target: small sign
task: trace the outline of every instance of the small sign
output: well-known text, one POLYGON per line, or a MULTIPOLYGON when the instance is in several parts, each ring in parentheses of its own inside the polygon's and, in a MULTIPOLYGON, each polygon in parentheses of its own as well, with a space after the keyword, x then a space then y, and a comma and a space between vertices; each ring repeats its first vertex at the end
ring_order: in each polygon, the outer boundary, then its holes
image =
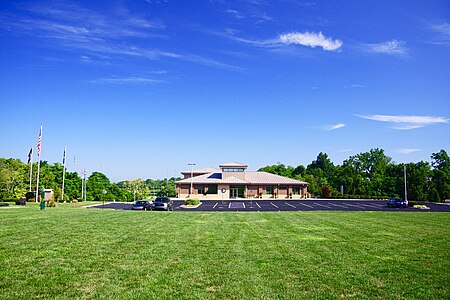
POLYGON ((225 187, 224 189, 223 187, 221 190, 221 193, 225 193, 226 191, 225 187))

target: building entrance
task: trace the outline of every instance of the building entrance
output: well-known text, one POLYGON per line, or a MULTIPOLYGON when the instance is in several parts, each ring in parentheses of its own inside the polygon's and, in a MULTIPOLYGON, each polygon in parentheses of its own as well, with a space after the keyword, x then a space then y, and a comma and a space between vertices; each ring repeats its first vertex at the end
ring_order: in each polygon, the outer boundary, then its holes
POLYGON ((235 198, 244 198, 244 187, 236 186, 231 186, 230 189, 230 198, 234 199, 235 198))

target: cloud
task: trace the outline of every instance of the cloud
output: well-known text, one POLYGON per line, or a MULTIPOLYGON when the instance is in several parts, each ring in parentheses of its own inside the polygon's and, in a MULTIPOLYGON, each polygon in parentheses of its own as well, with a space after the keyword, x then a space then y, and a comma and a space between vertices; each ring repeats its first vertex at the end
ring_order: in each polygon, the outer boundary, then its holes
POLYGON ((421 116, 417 116, 411 115, 413 116, 395 115, 357 115, 358 117, 366 119, 381 122, 399 124, 391 127, 391 128, 401 130, 408 130, 420 128, 430 125, 437 124, 444 124, 449 122, 450 120, 446 118, 442 117, 421 116))
POLYGON ((162 80, 155 79, 143 77, 127 77, 119 78, 113 77, 111 78, 98 78, 90 81, 90 83, 97 84, 117 84, 121 85, 128 84, 157 84, 165 82, 162 80))
POLYGON ((432 40, 430 43, 438 45, 446 45, 450 44, 450 24, 446 22, 442 23, 429 25, 428 28, 429 30, 433 31, 436 35, 432 40))
POLYGON ((210 32, 208 33, 220 36, 242 43, 249 44, 253 46, 271 48, 278 48, 293 45, 303 46, 312 48, 319 47, 326 51, 339 51, 343 44, 341 40, 336 39, 334 40, 328 37, 324 36, 322 32, 314 33, 316 32, 305 32, 303 33, 295 32, 280 34, 278 37, 270 39, 262 40, 249 39, 236 36, 234 30, 228 29, 226 33, 210 32))
POLYGON ((226 10, 227 11, 225 12, 229 14, 233 17, 237 19, 243 19, 245 18, 243 14, 236 10, 230 9, 226 10))
POLYGON ((185 61, 210 67, 234 71, 243 71, 240 67, 224 63, 220 61, 199 55, 188 53, 180 53, 153 48, 138 47, 133 45, 139 44, 140 39, 167 38, 162 33, 166 26, 158 21, 152 21, 132 14, 126 10, 121 10, 114 12, 112 17, 64 2, 54 2, 57 4, 50 5, 31 4, 23 8, 28 12, 27 17, 21 17, 13 15, 0 15, 0 27, 6 28, 9 32, 22 35, 27 34, 38 38, 42 41, 38 46, 43 47, 50 47, 64 51, 76 52, 77 56, 82 58, 82 62, 94 63, 96 58, 109 61, 118 58, 140 58, 154 60, 167 58, 185 61))
POLYGON ((291 32, 293 33, 282 34, 279 36, 278 41, 280 43, 290 45, 290 44, 299 45, 315 48, 316 47, 320 47, 324 50, 329 51, 335 51, 339 50, 342 46, 343 42, 337 39, 334 40, 330 38, 324 36, 322 32, 314 33, 316 32, 306 32, 302 33, 296 32, 291 32))
POLYGON ((411 148, 400 148, 394 151, 401 154, 409 154, 421 151, 421 149, 411 148))
POLYGON ((342 123, 338 123, 338 124, 331 125, 324 127, 325 130, 330 131, 342 128, 346 126, 346 125, 342 123))
POLYGON ((421 128, 425 127, 425 125, 413 124, 411 125, 403 125, 391 126, 388 128, 399 130, 409 130, 421 128))
POLYGON ((394 39, 394 40, 379 43, 369 44, 363 44, 362 47, 363 51, 367 53, 378 54, 383 54, 397 56, 403 56, 407 55, 408 51, 408 50, 405 46, 404 47, 405 43, 404 41, 399 41, 394 39))
POLYGON ((365 86, 363 85, 355 84, 351 84, 353 85, 344 86, 344 88, 365 88, 365 86))

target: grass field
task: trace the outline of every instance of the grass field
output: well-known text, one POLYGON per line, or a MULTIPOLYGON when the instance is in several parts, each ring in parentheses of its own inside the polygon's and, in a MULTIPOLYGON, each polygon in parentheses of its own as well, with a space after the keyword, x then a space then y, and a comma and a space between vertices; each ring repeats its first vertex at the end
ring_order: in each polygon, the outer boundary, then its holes
POLYGON ((71 298, 94 299, 310 299, 450 299, 450 213, 324 212, 218 213, 146 212, 83 209, 79 205, 65 204, 39 211, 37 204, 19 208, 0 208, 0 299, 29 299, 38 298, 67 299, 71 298))

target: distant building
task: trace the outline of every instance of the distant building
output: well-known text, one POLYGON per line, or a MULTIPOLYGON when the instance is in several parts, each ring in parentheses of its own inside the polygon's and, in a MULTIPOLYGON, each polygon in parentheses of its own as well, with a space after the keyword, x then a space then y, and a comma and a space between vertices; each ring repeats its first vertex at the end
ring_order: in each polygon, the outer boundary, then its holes
POLYGON ((54 194, 53 189, 44 189, 44 201, 46 201, 53 200, 54 198, 54 194))
POLYGON ((192 197, 200 199, 231 199, 239 198, 286 199, 299 199, 306 198, 308 193, 307 188, 309 183, 265 172, 247 171, 247 165, 234 162, 219 165, 219 169, 209 168, 181 172, 185 178, 176 182, 176 189, 178 198, 183 198, 192 197))

